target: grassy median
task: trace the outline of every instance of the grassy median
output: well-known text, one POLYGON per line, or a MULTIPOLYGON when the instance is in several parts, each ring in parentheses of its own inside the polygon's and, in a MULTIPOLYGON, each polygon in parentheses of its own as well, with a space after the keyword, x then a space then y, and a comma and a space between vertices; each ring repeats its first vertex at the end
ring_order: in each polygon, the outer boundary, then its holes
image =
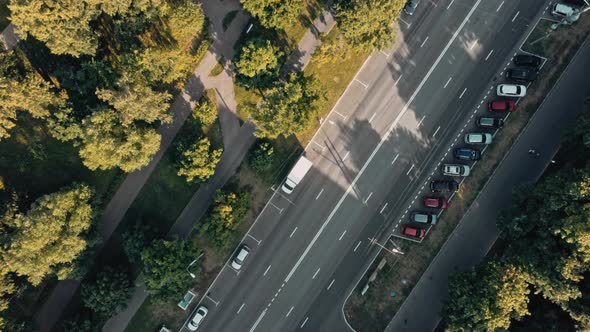
POLYGON ((590 32, 590 18, 584 15, 579 22, 569 27, 560 27, 557 31, 549 32, 548 28, 553 22, 541 19, 524 44, 523 49, 529 52, 535 52, 547 58, 539 77, 529 88, 529 94, 519 103, 517 111, 510 115, 505 126, 497 135, 493 144, 487 149, 483 158, 477 165, 472 174, 463 184, 447 210, 443 215, 444 221, 429 233, 427 238, 419 245, 408 241, 397 241, 405 255, 401 259, 382 252, 375 261, 375 266, 384 256, 388 261, 363 297, 360 292, 370 274, 376 267, 372 266, 354 291, 346 305, 345 312, 349 323, 358 331, 370 331, 383 330, 391 320, 442 246, 464 215, 499 163, 560 76, 590 32))

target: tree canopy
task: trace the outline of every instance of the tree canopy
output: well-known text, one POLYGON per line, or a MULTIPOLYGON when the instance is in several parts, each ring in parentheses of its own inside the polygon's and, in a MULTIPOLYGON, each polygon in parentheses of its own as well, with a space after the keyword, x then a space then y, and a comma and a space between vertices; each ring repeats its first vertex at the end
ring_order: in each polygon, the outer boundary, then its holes
POLYGON ((377 49, 382 49, 393 46, 395 39, 393 28, 393 23, 397 20, 406 0, 351 0, 337 3, 335 7, 338 26, 347 42, 353 48, 367 51, 371 51, 377 49))
POLYGON ((214 201, 205 220, 200 229, 201 233, 207 235, 208 239, 215 245, 219 247, 223 247, 229 244, 229 241, 234 232, 239 226, 249 209, 251 197, 247 191, 242 191, 237 193, 218 191, 214 197, 214 201))
POLYGON ((449 300, 444 309, 448 331, 494 331, 499 328, 508 329, 512 319, 520 320, 524 316, 529 314, 527 307, 529 301, 528 296, 530 291, 526 273, 513 265, 500 263, 496 261, 491 261, 475 269, 454 275, 449 282, 449 300))
POLYGON ((279 64, 280 59, 283 55, 281 51, 268 40, 254 39, 245 45, 242 49, 238 60, 236 64, 237 73, 244 77, 240 80, 245 82, 248 87, 260 87, 269 85, 273 79, 278 76, 279 64))
POLYGON ((69 188, 65 188, 58 192, 43 196, 35 201, 26 213, 19 212, 14 205, 2 216, 1 227, 9 229, 5 236, 8 243, 7 247, 0 252, 0 258, 4 267, 1 271, 5 274, 11 272, 24 277, 33 285, 38 285, 46 277, 55 273, 61 280, 74 270, 74 260, 87 249, 89 242, 87 235, 93 223, 94 211, 91 204, 93 192, 87 185, 78 184, 69 188))
POLYGON ((319 105, 318 101, 322 98, 321 89, 319 83, 315 78, 305 76, 301 74, 291 74, 287 81, 278 82, 276 85, 265 92, 264 97, 258 108, 252 110, 252 117, 257 125, 257 129, 256 136, 273 139, 281 135, 287 136, 299 133, 307 129, 314 115, 316 115, 319 105))
POLYGON ((297 20, 303 9, 303 0, 240 0, 245 10, 247 11, 259 19, 262 25, 268 28, 285 30, 293 25, 297 20))
POLYGON ((90 309, 97 314, 105 319, 110 317, 122 311, 126 306, 128 300, 132 293, 133 288, 129 280, 129 276, 124 272, 116 270, 108 267, 105 271, 99 273, 94 282, 82 284, 81 293, 84 306, 90 309))
MULTIPOLYGON (((191 281, 191 277, 186 269, 191 262, 199 257, 201 250, 197 248, 193 242, 175 239, 170 241, 164 240, 155 240, 149 246, 145 248, 142 254, 143 271, 145 284, 148 291, 154 300, 158 302, 164 302, 178 299, 184 292, 191 281)), ((193 267, 191 272, 195 273, 196 267, 193 267)))
POLYGON ((180 157, 178 161, 178 176, 186 176, 187 182, 203 182, 209 179, 214 174, 217 163, 220 161, 223 149, 210 150, 210 142, 208 138, 204 137, 186 148, 183 144, 179 146, 180 152, 179 150, 180 157))
POLYGON ((83 162, 89 169, 93 170, 100 169, 104 170, 118 167, 126 172, 131 172, 140 168, 148 164, 154 154, 159 150, 161 137, 155 129, 133 124, 123 127, 119 122, 117 114, 111 110, 104 110, 96 112, 88 118, 82 121, 82 132, 80 152, 83 162))

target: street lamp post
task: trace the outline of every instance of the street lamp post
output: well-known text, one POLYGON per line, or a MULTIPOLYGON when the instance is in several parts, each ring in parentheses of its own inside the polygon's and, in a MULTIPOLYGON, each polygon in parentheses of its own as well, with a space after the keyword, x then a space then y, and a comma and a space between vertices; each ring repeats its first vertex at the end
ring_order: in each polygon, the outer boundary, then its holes
POLYGON ((191 266, 195 264, 203 255, 203 253, 200 255, 187 266, 186 269, 189 274, 193 279, 196 278, 196 275, 189 270, 191 266))
POLYGON ((377 245, 388 252, 392 254, 399 254, 403 255, 404 253, 401 251, 395 248, 393 249, 389 249, 382 245, 375 239, 369 238, 370 242, 377 245))

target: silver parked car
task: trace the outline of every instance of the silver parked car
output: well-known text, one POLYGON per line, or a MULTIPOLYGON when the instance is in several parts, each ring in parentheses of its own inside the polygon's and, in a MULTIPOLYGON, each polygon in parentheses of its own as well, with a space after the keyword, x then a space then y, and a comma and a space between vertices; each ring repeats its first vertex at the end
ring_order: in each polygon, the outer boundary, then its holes
POLYGON ((234 269, 239 270, 240 270, 244 263, 250 252, 250 248, 246 245, 244 243, 238 250, 231 263, 231 265, 234 269))
POLYGON ((457 164, 443 164, 441 168, 443 175, 452 176, 469 176, 471 171, 471 167, 467 165, 457 164))
POLYGON ((489 144, 491 143, 493 138, 492 134, 488 133, 467 133, 464 138, 464 142, 468 144, 489 144))
POLYGON ((420 2, 420 0, 408 0, 403 10, 408 15, 413 15, 416 9, 420 2))

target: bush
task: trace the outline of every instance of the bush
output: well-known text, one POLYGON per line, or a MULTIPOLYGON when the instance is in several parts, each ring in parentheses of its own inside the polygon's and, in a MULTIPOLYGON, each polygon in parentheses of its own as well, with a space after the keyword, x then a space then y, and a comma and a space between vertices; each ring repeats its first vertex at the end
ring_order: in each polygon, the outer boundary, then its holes
POLYGON ((252 150, 248 159, 249 166, 261 177, 265 179, 268 178, 269 173, 273 172, 273 166, 275 162, 275 157, 274 150, 270 142, 266 141, 261 141, 254 150, 252 150))
POLYGON ((200 233, 205 236, 216 246, 220 248, 228 246, 232 236, 239 227, 250 207, 251 199, 251 194, 247 191, 243 190, 237 193, 231 192, 225 192, 218 190, 213 203, 205 220, 200 229, 200 233))
POLYGON ((125 272, 115 270, 111 268, 107 268, 104 272, 99 273, 95 282, 83 284, 81 292, 84 306, 90 309, 102 318, 108 318, 122 311, 126 306, 133 289, 128 276, 125 272))

